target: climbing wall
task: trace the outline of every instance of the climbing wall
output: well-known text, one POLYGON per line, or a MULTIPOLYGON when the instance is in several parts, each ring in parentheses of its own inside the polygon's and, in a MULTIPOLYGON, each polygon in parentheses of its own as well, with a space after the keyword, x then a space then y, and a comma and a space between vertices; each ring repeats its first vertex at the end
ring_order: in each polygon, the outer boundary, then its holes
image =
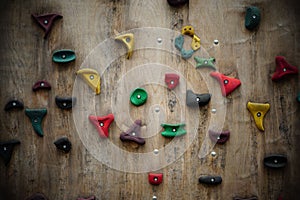
MULTIPOLYGON (((299 76, 296 72, 300 62, 299 38, 300 32, 299 3, 294 0, 259 0, 251 1, 223 0, 192 0, 178 7, 169 5, 167 0, 147 0, 31 1, 1 1, 0 74, 0 108, 0 152, 3 161, 0 166, 0 199, 34 199, 32 195, 39 193, 51 200, 76 199, 82 198, 99 199, 191 199, 215 200, 238 199, 298 199, 300 172, 299 148, 300 132, 300 97, 296 97, 300 90, 299 76), (259 7, 260 24, 252 30, 245 28, 246 9, 250 6, 259 7), (227 80, 240 80, 241 86, 234 85, 232 93, 223 95, 219 84, 227 84, 227 80), (97 116, 107 116, 111 121, 107 136, 97 122, 97 116), (165 81, 165 73, 177 74, 179 81, 175 88, 169 88, 165 81), (230 131, 230 137, 222 144, 211 141, 210 133, 227 135, 230 131), (272 79, 277 67, 280 74, 292 69, 292 73, 277 81, 272 79), (130 96, 135 88, 144 89, 133 95, 133 101, 138 103, 147 95, 147 101, 138 106, 133 105, 130 96), (122 37, 126 33, 132 33, 135 37, 123 42, 115 40, 116 35, 122 37), (191 35, 181 34, 181 28, 190 24, 195 32, 191 35), (133 39, 135 44, 129 60, 125 43, 130 43, 133 39), (201 48, 191 51, 191 42, 200 40, 201 48), (182 54, 182 48, 191 54, 189 58, 182 54), (218 82, 219 73, 228 77, 218 82), (175 132, 183 135, 176 137, 167 137, 175 132), (184 44, 177 41, 181 35, 184 39, 184 44), (59 14, 47 18, 42 14, 59 14), (204 57, 210 66, 202 64, 204 57), (197 97, 203 105, 198 106, 197 97)), ((249 14, 253 24, 258 19, 249 14)))

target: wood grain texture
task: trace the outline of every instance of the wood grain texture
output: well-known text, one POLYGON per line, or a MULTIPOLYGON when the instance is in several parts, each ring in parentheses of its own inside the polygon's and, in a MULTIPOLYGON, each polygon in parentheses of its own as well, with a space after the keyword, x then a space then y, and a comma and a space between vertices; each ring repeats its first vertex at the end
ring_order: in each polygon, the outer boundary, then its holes
MULTIPOLYGON (((0 5, 0 31, 0 71, 2 76, 0 80, 0 108, 0 141, 19 139, 22 145, 16 146, 9 166, 0 165, 0 199, 24 199, 39 191, 50 199, 73 199, 95 195, 99 199, 152 199, 153 194, 160 199, 211 199, 218 200, 231 199, 236 196, 245 197, 256 196, 260 199, 277 199, 281 193, 284 199, 297 199, 300 176, 299 167, 300 113, 299 104, 295 99, 300 87, 299 75, 277 83, 272 82, 271 76, 275 69, 275 56, 284 55, 289 63, 296 66, 300 66, 299 34, 300 36, 299 5, 294 1, 264 0, 250 1, 226 0, 222 1, 202 0, 190 0, 189 4, 178 8, 170 7, 165 0, 144 0, 34 1, 2 1, 0 5), (178 31, 186 24, 194 26, 196 33, 201 39, 202 49, 216 59, 216 66, 221 73, 238 77, 243 85, 226 98, 221 98, 220 105, 226 108, 226 119, 221 130, 231 130, 230 138, 225 145, 216 145, 213 150, 217 153, 217 157, 207 156, 199 159, 199 154, 212 120, 218 120, 218 106, 216 116, 209 111, 217 105, 211 104, 199 110, 198 118, 189 117, 190 108, 180 106, 179 99, 173 93, 158 85, 148 83, 145 87, 150 95, 149 101, 145 106, 137 109, 130 105, 130 121, 139 118, 143 120, 143 133, 151 132, 159 118, 152 112, 157 104, 166 111, 165 119, 170 122, 181 122, 179 111, 183 108, 186 123, 199 123, 195 140, 182 156, 176 154, 183 147, 174 148, 174 154, 178 159, 173 163, 159 170, 164 176, 163 184, 156 186, 148 184, 148 173, 129 173, 112 169, 95 159, 79 138, 73 116, 73 112, 59 109, 55 104, 55 96, 72 96, 77 71, 88 55, 98 44, 106 39, 114 36, 114 30, 121 32, 135 28, 148 27, 160 27, 178 31), (4 112, 5 104, 12 99, 22 100, 26 108, 47 108, 48 112, 43 121, 44 137, 40 138, 34 133, 29 120, 23 111, 4 112), (271 108, 265 119, 265 133, 260 132, 256 127, 253 119, 246 107, 247 101, 266 102, 271 103, 271 108), (40 14, 52 12, 62 14, 64 19, 56 20, 47 40, 43 38, 44 32, 31 17, 32 13, 40 14), (245 8, 250 5, 259 6, 262 12, 262 20, 258 31, 249 31, 244 28, 245 8), (262 161, 265 155, 279 153, 287 155, 289 164, 282 170, 270 170, 265 168, 262 161), (76 54, 76 61, 63 65, 52 62, 52 52, 61 49, 73 49, 76 54), (221 185, 214 187, 198 184, 199 175, 222 175, 223 181, 221 185), (57 151, 53 142, 64 135, 72 142, 72 151, 68 155, 57 151), (45 79, 53 86, 50 91, 32 91, 32 86, 36 81, 45 79), (213 45, 213 39, 219 39, 220 45, 213 45)), ((216 81, 199 75, 198 71, 190 64, 195 62, 190 57, 190 63, 175 55, 153 49, 134 51, 132 59, 127 60, 124 55, 115 60, 104 73, 102 80, 102 90, 95 107, 110 113, 108 97, 118 94, 119 80, 137 66, 149 63, 159 63, 167 65, 181 73, 187 79, 182 82, 178 92, 183 93, 192 87, 196 93, 212 92, 213 98, 217 98, 221 91, 216 81), (206 83, 214 87, 211 91, 206 83)), ((173 141, 155 135, 146 141, 146 145, 142 147, 120 142, 119 133, 131 125, 113 123, 109 140, 121 149, 132 152, 151 152, 155 148, 163 147, 173 141)), ((190 39, 186 38, 185 48, 188 47, 190 39)), ((203 69, 202 73, 209 73, 209 69, 203 69)), ((90 65, 102 64, 96 61, 90 65)), ((156 125, 155 130, 160 131, 160 127, 156 125)), ((182 141, 188 141, 189 134, 182 141)), ((162 162, 171 158, 166 156, 162 162)), ((152 165, 150 161, 143 165, 152 165)))

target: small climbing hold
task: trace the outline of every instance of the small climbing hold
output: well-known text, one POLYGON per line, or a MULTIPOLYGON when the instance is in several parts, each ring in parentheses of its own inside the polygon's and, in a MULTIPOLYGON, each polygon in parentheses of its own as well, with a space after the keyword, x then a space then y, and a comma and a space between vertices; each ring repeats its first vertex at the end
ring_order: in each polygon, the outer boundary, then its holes
POLYGON ((94 196, 90 196, 92 197, 84 198, 77 198, 77 200, 96 200, 96 197, 94 196))
POLYGON ((72 146, 71 142, 69 141, 67 137, 63 137, 59 139, 54 142, 55 145, 57 149, 63 151, 61 152, 67 153, 71 150, 72 146))
POLYGON ((126 131, 121 133, 120 138, 121 141, 123 142, 127 141, 131 141, 136 143, 140 145, 144 145, 145 144, 145 140, 141 137, 141 127, 142 123, 141 120, 136 120, 132 126, 126 131))
POLYGON ((166 73, 165 76, 165 82, 170 90, 174 89, 179 83, 179 79, 180 79, 179 75, 172 73, 166 73))
POLYGON ((135 90, 131 92, 130 98, 130 102, 134 105, 136 106, 140 106, 144 104, 145 103, 146 103, 148 96, 148 95, 145 89, 141 88, 136 88, 135 90))
POLYGON ((276 64, 276 70, 272 77, 273 82, 274 81, 278 81, 285 77, 286 75, 293 74, 298 74, 298 70, 297 67, 291 65, 286 61, 284 57, 280 56, 276 56, 275 60, 276 64))
POLYGON ((88 68, 84 68, 84 69, 79 70, 75 73, 78 75, 94 90, 97 95, 100 94, 100 76, 98 72, 96 70, 88 68))
POLYGON ((4 110, 6 111, 15 110, 22 110, 24 107, 23 103, 18 100, 12 100, 8 102, 7 101, 7 105, 6 103, 4 110))
POLYGON ((75 52, 72 50, 67 49, 63 49, 61 50, 57 50, 53 52, 53 54, 52 58, 53 62, 60 63, 67 63, 75 60, 76 58, 75 52))
POLYGON ((40 15, 32 14, 32 16, 44 30, 45 32, 44 38, 46 38, 48 35, 53 25, 54 21, 55 20, 61 18, 63 18, 63 16, 58 14, 46 14, 40 15))
POLYGON ((33 85, 32 90, 35 91, 42 89, 47 90, 51 90, 51 86, 49 82, 48 84, 48 82, 44 80, 39 80, 41 81, 38 81, 33 85))
POLYGON ((205 58, 201 58, 197 56, 195 56, 194 59, 196 62, 196 68, 202 68, 206 67, 211 68, 211 69, 216 70, 214 63, 215 63, 215 58, 212 57, 207 59, 205 58))
POLYGON ((183 35, 188 35, 192 37, 195 35, 195 31, 193 27, 193 26, 188 25, 183 27, 182 26, 181 33, 183 35))
POLYGON ((182 128, 186 125, 182 123, 183 124, 168 124, 164 123, 160 125, 164 128, 164 130, 162 133, 161 131, 161 135, 167 137, 172 137, 184 135, 186 134, 186 130, 182 128))
POLYGON ((234 200, 257 200, 259 199, 255 196, 247 198, 234 197, 234 200))
POLYGON ((32 126, 34 129, 34 130, 38 136, 43 137, 42 122, 42 121, 44 117, 47 113, 47 109, 45 108, 41 108, 43 109, 25 109, 25 114, 30 118, 32 125, 32 126))
POLYGON ((206 93, 202 94, 197 94, 190 90, 187 90, 186 95, 186 105, 191 107, 200 106, 204 106, 208 104, 211 98, 211 94, 206 93))
POLYGON ((219 83, 221 87, 222 94, 223 96, 227 96, 231 93, 237 88, 241 85, 241 83, 239 79, 229 77, 222 74, 218 72, 211 72, 210 75, 218 80, 219 83))
POLYGON ((76 103, 76 98, 70 97, 60 97, 56 96, 55 99, 56 105, 60 108, 65 110, 72 109, 72 108, 76 103))
POLYGON ((111 124, 114 120, 114 116, 113 114, 109 114, 105 116, 98 116, 90 115, 89 118, 90 122, 94 125, 98 132, 99 136, 103 138, 107 138, 109 135, 109 128, 111 124))
POLYGON ((259 130, 264 131, 263 121, 264 119, 265 114, 269 111, 270 107, 270 104, 268 103, 258 103, 248 102, 247 105, 248 110, 250 111, 254 118, 256 125, 259 130))
POLYGON ((199 183, 211 185, 217 185, 222 183, 222 179, 221 176, 216 176, 204 175, 199 178, 199 183))
POLYGON ((179 7, 189 2, 189 0, 167 0, 167 2, 168 2, 170 6, 179 7))
POLYGON ((4 142, 0 142, 0 155, 4 161, 4 164, 7 166, 9 163, 10 162, 13 151, 15 145, 20 144, 20 141, 18 140, 11 140, 4 142))
POLYGON ((148 176, 149 183, 153 185, 158 185, 162 183, 163 179, 163 174, 161 173, 149 173, 148 176))
POLYGON ((122 41, 126 46, 128 50, 127 55, 127 59, 130 59, 132 57, 134 44, 134 35, 132 33, 129 33, 125 34, 119 35, 115 37, 115 40, 122 41))
POLYGON ((229 138, 230 137, 230 133, 229 131, 217 132, 210 130, 209 131, 209 136, 212 142, 219 144, 223 144, 226 143, 226 142, 229 138))
POLYGON ((245 26, 248 30, 252 30, 256 28, 259 25, 261 17, 260 13, 260 9, 259 8, 254 6, 251 6, 246 9, 245 22, 245 26))
POLYGON ((37 194, 34 194, 31 196, 25 199, 26 200, 48 200, 46 196, 44 194, 40 193, 35 193, 37 194))
POLYGON ((273 168, 282 168, 286 166, 287 162, 287 157, 285 155, 277 154, 271 154, 273 155, 269 155, 264 158, 264 164, 266 167, 273 168))
POLYGON ((191 46, 194 51, 198 50, 199 49, 201 45, 200 44, 200 39, 197 35, 193 35, 192 43, 191 46))

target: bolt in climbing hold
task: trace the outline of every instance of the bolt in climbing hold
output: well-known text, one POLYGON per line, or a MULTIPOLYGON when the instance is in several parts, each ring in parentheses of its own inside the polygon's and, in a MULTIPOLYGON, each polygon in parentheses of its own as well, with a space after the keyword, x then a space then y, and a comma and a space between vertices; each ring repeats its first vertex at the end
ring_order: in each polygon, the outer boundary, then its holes
POLYGON ((42 89, 47 90, 51 90, 51 86, 49 82, 48 84, 48 82, 44 80, 39 80, 41 81, 38 81, 33 85, 32 90, 35 91, 42 89))
POLYGON ((126 46, 128 51, 127 54, 127 59, 130 59, 132 57, 134 44, 134 35, 132 33, 129 33, 125 34, 119 35, 115 37, 115 40, 122 41, 126 46))
POLYGON ((32 126, 34 129, 34 130, 38 136, 43 137, 43 132, 41 124, 44 117, 47 113, 47 109, 45 108, 41 108, 43 109, 25 109, 25 114, 30 118, 32 125, 32 126))
POLYGON ((158 185, 162 183, 163 179, 163 174, 161 173, 149 173, 148 176, 149 183, 153 185, 158 185))
POLYGON ((200 44, 200 39, 197 35, 193 35, 192 43, 191 46, 194 51, 198 50, 199 49, 201 45, 200 44))
POLYGON ((78 75, 94 90, 96 94, 100 94, 100 76, 99 74, 96 70, 88 68, 84 68, 84 69, 79 70, 75 73, 78 75))
POLYGON ((70 109, 72 109, 72 106, 74 106, 76 102, 76 98, 68 97, 60 97, 56 96, 55 99, 56 104, 59 108, 67 110, 70 109))
POLYGON ((31 196, 25 199, 26 200, 48 200, 44 194, 40 193, 35 193, 37 194, 34 194, 31 196))
POLYGON ((222 183, 222 179, 221 176, 217 176, 203 175, 204 176, 200 176, 199 181, 199 183, 211 185, 217 185, 222 183))
POLYGON ((222 94, 223 96, 227 96, 231 93, 237 88, 241 85, 241 83, 239 79, 229 77, 222 74, 218 72, 211 72, 210 75, 218 80, 219 83, 221 88, 222 94))
POLYGON ((185 130, 182 128, 186 125, 182 123, 183 124, 168 124, 164 123, 160 125, 164 128, 164 130, 162 133, 161 131, 161 135, 167 137, 172 137, 184 135, 186 134, 186 130, 185 130))
POLYGON ((15 145, 20 144, 20 141, 18 140, 11 140, 4 142, 0 142, 0 155, 4 161, 4 164, 7 166, 9 163, 10 162, 13 151, 15 145))
POLYGON ((192 37, 195 35, 195 31, 193 27, 193 26, 188 25, 183 27, 182 26, 181 33, 183 35, 188 35, 192 37))
POLYGON ((75 60, 76 58, 75 52, 72 50, 67 49, 63 49, 61 50, 57 50, 53 52, 53 54, 52 58, 53 62, 60 63, 67 63, 75 60))
POLYGON ((261 103, 258 103, 248 102, 247 105, 248 110, 250 111, 254 118, 256 125, 259 130, 264 131, 263 121, 264 119, 265 114, 267 113, 270 108, 270 104, 266 103, 265 104, 261 103))
POLYGON ((6 103, 4 110, 6 111, 15 110, 19 109, 17 110, 22 110, 24 107, 23 103, 18 100, 12 100, 8 102, 7 101, 7 105, 6 103))
POLYGON ((71 150, 72 146, 71 142, 69 141, 67 137, 63 137, 59 139, 54 142, 55 145, 57 149, 63 151, 64 153, 68 153, 71 150))
POLYGON ((204 58, 201 58, 197 56, 195 56, 194 59, 196 62, 196 68, 201 68, 206 67, 210 68, 214 70, 216 70, 214 63, 215 63, 215 58, 212 57, 208 59, 204 58))
POLYGON ((223 144, 226 143, 226 142, 229 138, 230 137, 230 133, 229 131, 217 132, 210 130, 209 131, 209 136, 212 142, 219 144, 223 144))
POLYGON ((145 144, 145 140, 141 137, 141 127, 142 123, 141 120, 136 120, 132 126, 126 131, 121 133, 120 138, 121 141, 123 142, 127 141, 131 141, 136 143, 140 145, 144 145, 145 144))
POLYGON ((189 0, 167 0, 167 2, 168 2, 170 6, 179 7, 187 3, 189 0))
POLYGON ((172 73, 166 73, 165 76, 165 82, 170 90, 174 89, 179 83, 179 79, 180 79, 179 75, 172 73))
POLYGON ((211 94, 206 93, 202 94, 197 94, 190 90, 187 90, 186 95, 186 105, 191 107, 200 106, 204 106, 208 104, 211 98, 211 94))
POLYGON ((285 77, 286 75, 293 74, 298 74, 298 70, 297 67, 291 65, 286 61, 284 57, 280 56, 276 56, 275 60, 276 64, 276 70, 272 77, 273 82, 274 81, 278 81, 285 77))
POLYGON ((64 17, 62 15, 56 14, 46 14, 40 15, 32 14, 32 16, 44 30, 45 32, 44 38, 46 38, 48 35, 53 25, 54 20, 64 17))
POLYGON ((254 6, 251 6, 246 9, 245 22, 245 26, 248 30, 252 30, 259 26, 261 16, 260 15, 260 10, 259 8, 254 6))
POLYGON ((132 104, 136 106, 140 106, 144 104, 147 100, 148 95, 145 89, 141 88, 137 88, 133 91, 132 92, 130 96, 130 100, 132 104))
POLYGON ((264 158, 264 164, 266 167, 273 168, 282 168, 286 166, 287 162, 287 157, 285 155, 277 154, 271 154, 273 155, 269 155, 264 158))
POLYGON ((107 138, 109 135, 109 131, 108 131, 111 124, 114 120, 114 116, 113 114, 109 114, 105 116, 98 116, 90 115, 89 118, 90 122, 94 125, 97 130, 100 137, 103 138, 107 138))

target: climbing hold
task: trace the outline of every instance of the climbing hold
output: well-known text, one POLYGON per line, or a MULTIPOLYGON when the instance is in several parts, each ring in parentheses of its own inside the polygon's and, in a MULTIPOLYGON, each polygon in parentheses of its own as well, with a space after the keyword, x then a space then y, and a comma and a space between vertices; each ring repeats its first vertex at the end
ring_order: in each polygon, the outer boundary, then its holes
POLYGON ((84 198, 77 198, 77 200, 96 200, 96 197, 94 196, 90 196, 92 197, 84 198))
POLYGON ((170 6, 179 7, 187 3, 189 0, 167 0, 167 2, 168 2, 170 6))
POLYGON ((46 38, 48 35, 53 25, 54 20, 64 17, 62 15, 56 14, 46 14, 40 15, 32 14, 32 16, 44 30, 45 32, 44 38, 46 38))
POLYGON ((186 134, 186 130, 185 130, 182 128, 186 125, 182 123, 183 124, 169 124, 163 123, 165 124, 161 124, 161 125, 164 129, 163 133, 162 131, 161 134, 163 136, 168 137, 172 137, 184 135, 186 134))
POLYGON ((184 35, 188 35, 192 37, 195 35, 195 31, 193 27, 194 26, 186 25, 188 26, 184 26, 181 30, 181 34, 184 35))
POLYGON ((179 83, 179 79, 180 79, 179 75, 172 73, 166 73, 165 76, 165 82, 170 90, 174 89, 179 83))
POLYGON ((184 41, 184 36, 183 35, 179 35, 179 36, 175 38, 175 44, 176 50, 177 48, 180 52, 183 47, 184 41))
POLYGON ((25 114, 30 118, 32 125, 33 128, 37 135, 43 137, 43 132, 41 124, 44 117, 47 113, 47 109, 43 108, 41 109, 25 109, 25 114))
POLYGON ((13 110, 15 109, 22 110, 24 107, 23 103, 17 100, 12 100, 8 102, 7 103, 5 106, 4 110, 7 111, 13 110))
POLYGON ((186 105, 191 107, 200 106, 204 106, 208 104, 211 98, 211 94, 206 93, 202 94, 197 94, 190 90, 187 90, 186 95, 186 105))
POLYGON ((181 50, 181 54, 182 58, 187 59, 191 57, 192 57, 192 56, 194 52, 194 50, 190 49, 191 50, 186 50, 182 48, 181 50))
POLYGON ((194 28, 191 26, 184 26, 181 31, 181 35, 177 36, 175 39, 175 47, 180 51, 182 58, 187 59, 191 57, 195 51, 199 49, 200 47, 200 39, 194 32, 194 28), (191 43, 192 49, 188 50, 186 50, 183 48, 184 40, 184 36, 182 35, 188 35, 192 37, 192 45, 191 43))
POLYGON ((41 193, 37 193, 35 194, 34 194, 31 196, 25 199, 26 200, 48 200, 45 196, 45 195, 41 193))
POLYGON ((265 114, 267 113, 270 108, 270 104, 266 103, 265 104, 261 103, 258 103, 248 102, 247 105, 248 110, 250 111, 254 118, 256 125, 259 130, 264 131, 263 121, 264 119, 265 114))
POLYGON ((241 83, 239 79, 232 78, 224 75, 218 72, 211 72, 210 75, 218 80, 219 83, 221 87, 222 94, 223 96, 227 96, 231 93, 237 88, 241 85, 241 83))
POLYGON ((0 142, 0 155, 3 159, 4 160, 4 164, 7 166, 9 163, 10 162, 13 151, 15 145, 20 144, 20 141, 18 140, 11 140, 4 142, 0 142))
POLYGON ((63 151, 64 153, 68 153, 71 150, 72 146, 71 142, 69 141, 67 137, 63 137, 59 139, 54 142, 55 145, 57 149, 63 151))
POLYGON ((161 173, 149 173, 148 176, 149 183, 153 185, 158 185, 162 183, 163 179, 163 174, 161 173))
POLYGON ((201 183, 211 185, 216 185, 221 184, 222 180, 221 176, 217 176, 203 175, 205 176, 201 176, 199 179, 199 183, 201 183))
POLYGON ((64 50, 58 50, 53 52, 53 54, 52 58, 53 62, 60 63, 67 63, 75 60, 76 58, 75 52, 72 50, 66 49, 62 49, 64 50))
POLYGON ((259 199, 255 196, 247 198, 234 197, 234 200, 257 200, 259 199))
POLYGON ((248 30, 252 30, 259 26, 261 16, 260 15, 260 10, 259 8, 254 6, 251 6, 246 9, 245 22, 245 26, 248 30))
POLYGON ((192 43, 191 46, 194 51, 198 50, 199 49, 201 45, 200 44, 200 39, 197 35, 193 35, 192 43))
POLYGON ((147 100, 148 95, 145 89, 141 88, 137 88, 131 93, 130 98, 130 100, 132 104, 136 106, 140 106, 144 104, 147 100))
POLYGON ((103 138, 107 138, 109 135, 109 128, 111 124, 114 120, 114 116, 113 114, 109 114, 105 116, 98 116, 90 115, 89 118, 90 122, 94 125, 98 132, 99 136, 103 138))
POLYGON ((300 92, 298 92, 297 98, 296 98, 299 103, 300 103, 300 92))
POLYGON ((287 157, 285 155, 277 154, 271 154, 273 155, 269 155, 264 158, 264 164, 266 167, 273 168, 282 168, 286 166, 287 162, 287 157))
POLYGON ((42 89, 49 90, 51 90, 51 86, 49 82, 48 84, 48 82, 44 80, 39 80, 41 81, 38 81, 33 85, 32 90, 35 91, 42 89))
POLYGON ((208 59, 204 58, 201 58, 197 56, 195 56, 194 59, 196 62, 196 68, 201 68, 206 67, 210 68, 214 70, 216 70, 214 63, 215 63, 215 58, 212 57, 208 59))
POLYGON ((226 142, 229 138, 230 137, 230 133, 229 131, 217 132, 210 130, 209 131, 209 136, 212 142, 219 144, 223 144, 226 143, 226 142))
POLYGON ((74 106, 76 102, 76 98, 68 97, 60 97, 56 96, 55 99, 56 104, 59 108, 64 109, 72 109, 72 106, 74 106))
POLYGON ((127 141, 131 141, 136 143, 140 145, 144 145, 145 144, 145 140, 141 137, 141 124, 142 126, 141 120, 136 120, 132 126, 126 131, 121 133, 120 138, 121 141, 123 142, 127 141))
POLYGON ((292 74, 298 74, 298 70, 297 67, 291 65, 286 61, 284 57, 280 56, 276 56, 275 60, 276 64, 276 70, 272 77, 273 82, 274 81, 278 81, 280 80, 287 75, 292 74))
POLYGON ((115 37, 115 40, 118 40, 123 42, 126 46, 128 50, 127 55, 127 59, 130 59, 133 53, 134 39, 134 35, 132 33, 128 33, 126 34, 120 35, 115 37))
POLYGON ((100 94, 100 76, 99 74, 96 70, 88 68, 84 68, 84 69, 79 70, 75 73, 78 75, 94 90, 96 94, 100 94))

